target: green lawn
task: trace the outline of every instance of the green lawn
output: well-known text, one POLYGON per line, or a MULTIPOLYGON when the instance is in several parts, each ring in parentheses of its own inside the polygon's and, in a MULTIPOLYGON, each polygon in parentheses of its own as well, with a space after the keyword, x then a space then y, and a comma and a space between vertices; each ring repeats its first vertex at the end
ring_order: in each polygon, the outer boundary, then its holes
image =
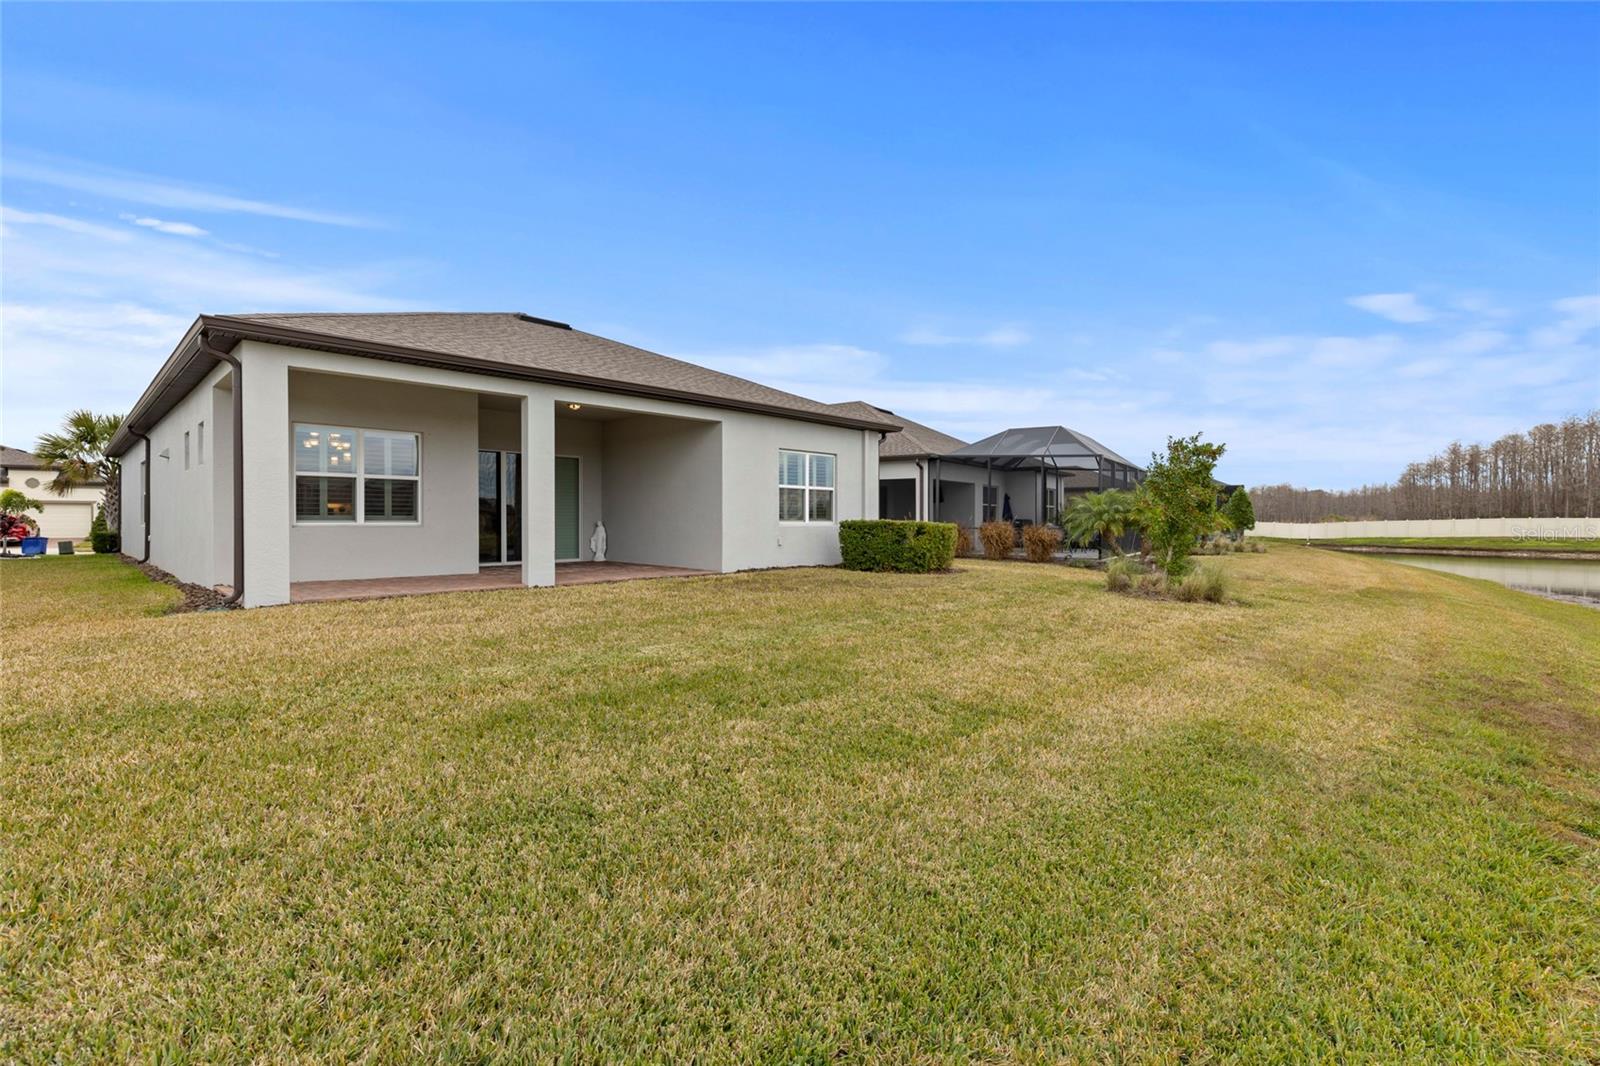
MULTIPOLYGON (((1573 538, 1556 540, 1483 537, 1356 537, 1320 539, 1311 543, 1318 545, 1382 546, 1433 548, 1460 548, 1532 551, 1600 552, 1600 539, 1573 538)), ((1258 538, 1278 542, 1281 538, 1258 538)), ((1288 538, 1287 542, 1300 543, 1294 539, 1288 538)))
POLYGON ((1600 1033, 1600 612, 1372 558, 1279 547, 1223 559, 1246 602, 1223 607, 1110 596, 1095 573, 1061 567, 963 561, 955 575, 871 575, 819 570, 162 616, 175 594, 107 558, 0 564, 5 643, 0 824, 0 1060, 287 1061, 889 1061, 1595 1061, 1600 1033))

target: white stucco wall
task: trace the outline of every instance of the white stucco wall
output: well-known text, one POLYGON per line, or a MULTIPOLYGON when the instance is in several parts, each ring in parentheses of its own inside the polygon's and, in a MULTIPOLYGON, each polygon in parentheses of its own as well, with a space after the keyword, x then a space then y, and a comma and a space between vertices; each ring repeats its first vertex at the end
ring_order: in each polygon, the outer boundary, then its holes
POLYGON ((604 461, 602 504, 608 532, 608 558, 613 560, 719 571, 723 566, 721 423, 654 416, 637 416, 604 422, 602 434, 604 461))
POLYGON ((130 450, 119 458, 121 482, 120 507, 121 514, 120 531, 123 552, 137 559, 143 554, 144 525, 145 519, 142 494, 142 465, 144 461, 144 443, 137 439, 130 450))
POLYGON ((208 477, 211 483, 211 509, 213 568, 214 583, 227 585, 231 589, 234 579, 233 536, 234 531, 233 482, 234 429, 233 424, 231 374, 224 374, 211 391, 211 415, 207 427, 207 451, 208 477))
POLYGON ((366 380, 297 370, 289 375, 289 421, 365 429, 382 429, 421 433, 421 523, 343 522, 303 522, 290 526, 290 581, 471 573, 477 570, 477 503, 478 399, 476 393, 395 382, 366 380))
POLYGON ((723 570, 734 570, 786 566, 831 565, 839 563, 837 520, 877 517, 878 489, 877 433, 761 415, 730 412, 724 416, 723 445, 724 494, 723 507, 723 570), (827 523, 779 523, 778 518, 778 453, 782 448, 836 454, 835 522, 827 523))
MULTIPOLYGON (((982 492, 976 487, 986 483, 989 474, 984 468, 946 462, 934 464, 934 470, 930 477, 930 493, 935 492, 939 483, 975 486, 968 492, 956 492, 946 491, 944 504, 935 509, 939 520, 955 522, 968 527, 975 527, 981 523, 982 492)), ((999 486, 1002 482, 1002 474, 995 474, 994 483, 999 486)))
MULTIPOLYGON (((214 515, 214 478, 219 462, 215 432, 217 397, 222 396, 225 410, 230 393, 217 387, 228 383, 229 367, 219 365, 150 431, 151 563, 185 581, 208 586, 231 581, 231 571, 217 568, 214 515), (184 463, 184 433, 190 438, 190 460, 187 470, 184 463), (200 422, 205 422, 205 454, 199 454, 200 422)), ((124 550, 136 558, 142 554, 144 533, 140 465, 144 456, 143 442, 138 442, 123 457, 123 509, 122 532, 124 550)))

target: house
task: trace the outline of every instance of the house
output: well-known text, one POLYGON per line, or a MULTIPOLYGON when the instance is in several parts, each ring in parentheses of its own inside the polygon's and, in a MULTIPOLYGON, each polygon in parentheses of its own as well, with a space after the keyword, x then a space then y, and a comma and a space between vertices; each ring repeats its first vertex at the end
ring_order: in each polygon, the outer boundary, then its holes
POLYGON ((75 486, 59 497, 49 489, 57 474, 44 460, 29 452, 0 445, 0 487, 17 489, 44 505, 42 510, 29 512, 28 516, 38 523, 40 535, 53 541, 70 540, 87 540, 96 509, 103 503, 104 485, 98 482, 89 482, 75 486))
POLYGON ((564 323, 517 313, 203 315, 195 321, 129 413, 108 450, 123 459, 122 548, 191 583, 226 587, 247 606, 286 603, 310 583, 474 575, 493 567, 513 584, 552 586, 562 564, 592 562, 591 537, 603 521, 609 561, 711 572, 838 562, 838 520, 877 515, 879 445, 900 423, 876 409, 822 403, 578 330, 564 323))
POLYGON ((1073 495, 1111 488, 1132 488, 1142 480, 1146 471, 1084 434, 1059 426, 1010 428, 971 444, 887 411, 877 410, 902 424, 901 432, 886 438, 880 446, 879 479, 880 512, 887 518, 932 518, 972 527, 991 520, 1010 519, 1024 524, 1059 521, 1061 509, 1073 495))

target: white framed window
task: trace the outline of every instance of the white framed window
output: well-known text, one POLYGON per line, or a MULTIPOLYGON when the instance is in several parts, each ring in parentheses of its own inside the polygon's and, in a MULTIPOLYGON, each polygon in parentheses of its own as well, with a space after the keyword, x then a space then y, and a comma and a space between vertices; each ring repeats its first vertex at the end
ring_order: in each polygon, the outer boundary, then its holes
POLYGON ((293 437, 296 523, 365 523, 415 524, 420 522, 420 433, 295 423, 293 437))
POLYGON ((202 419, 197 426, 197 438, 196 442, 197 452, 197 465, 204 465, 206 460, 205 439, 205 423, 202 419))
POLYGON ((991 484, 987 484, 982 487, 982 521, 987 522, 995 520, 998 516, 999 487, 991 484))
POLYGON ((186 470, 190 469, 191 461, 191 435, 189 431, 183 432, 183 468, 186 470))
POLYGON ((415 522, 419 519, 420 445, 418 434, 407 432, 363 430, 361 434, 362 469, 362 520, 369 522, 415 522))
POLYGON ((783 449, 779 453, 779 522, 831 523, 835 520, 835 483, 836 455, 783 449))

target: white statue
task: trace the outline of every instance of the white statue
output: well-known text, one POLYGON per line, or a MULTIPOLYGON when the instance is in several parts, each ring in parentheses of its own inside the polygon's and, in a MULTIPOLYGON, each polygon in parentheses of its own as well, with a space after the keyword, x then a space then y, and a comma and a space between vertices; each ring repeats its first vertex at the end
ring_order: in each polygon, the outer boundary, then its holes
POLYGON ((597 521, 589 543, 593 554, 593 562, 606 562, 605 554, 607 542, 607 534, 603 523, 597 521))

